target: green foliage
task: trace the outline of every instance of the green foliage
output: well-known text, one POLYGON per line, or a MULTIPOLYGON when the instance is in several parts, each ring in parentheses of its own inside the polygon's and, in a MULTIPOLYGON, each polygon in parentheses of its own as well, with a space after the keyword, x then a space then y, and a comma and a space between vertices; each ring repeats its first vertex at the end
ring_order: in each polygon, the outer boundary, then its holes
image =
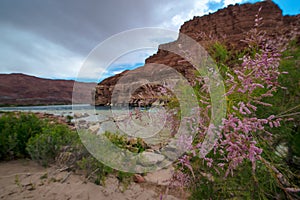
MULTIPOLYGON (((299 116, 300 110, 300 92, 299 87, 300 83, 299 79, 300 75, 300 52, 299 39, 291 41, 287 49, 283 52, 280 66, 280 70, 288 72, 289 73, 280 75, 279 80, 280 84, 284 87, 280 89, 271 97, 266 98, 265 101, 272 104, 273 106, 266 109, 261 106, 258 107, 257 115, 260 117, 268 116, 273 114, 284 119, 280 127, 271 130, 274 137, 274 142, 270 146, 270 151, 277 151, 279 147, 285 149, 279 160, 276 160, 277 167, 284 175, 288 177, 293 184, 300 186, 300 178, 293 174, 300 174, 300 127, 300 120, 299 116), (291 118, 294 120, 286 120, 291 118)), ((273 159, 270 155, 269 160, 273 159)))
POLYGON ((45 120, 39 119, 36 115, 32 114, 18 113, 6 113, 1 116, 0 121, 0 159, 3 160, 30 157, 35 160, 44 165, 48 165, 50 161, 53 162, 55 158, 63 146, 67 145, 71 145, 72 143, 79 142, 79 139, 76 132, 72 132, 66 125, 56 124, 50 124, 45 120))
POLYGON ((124 187, 128 186, 130 183, 132 179, 133 174, 131 173, 123 172, 115 170, 103 164, 96 159, 92 156, 88 155, 77 161, 77 164, 78 168, 84 171, 85 175, 88 180, 93 182, 98 185, 105 185, 105 181, 108 174, 115 174, 115 175, 120 182, 123 183, 124 187))
POLYGON ((169 97, 168 100, 167 105, 166 103, 167 108, 171 110, 172 109, 179 109, 180 108, 180 104, 177 98, 175 97, 169 97))
POLYGON ((70 145, 74 143, 79 143, 79 138, 76 132, 71 131, 66 125, 56 124, 51 124, 46 121, 48 120, 39 119, 36 115, 29 113, 4 113, 0 118, 0 159, 3 160, 14 159, 19 158, 30 157, 35 160, 44 165, 48 165, 50 161, 53 162, 55 158, 60 151, 63 146, 70 145))
MULTIPOLYGON (((44 166, 47 166, 56 160, 63 161, 60 164, 64 164, 72 170, 80 169, 84 171, 87 179, 97 184, 104 184, 106 176, 109 174, 115 174, 119 181, 123 183, 126 187, 131 180, 132 174, 117 171, 103 164, 92 156, 86 149, 81 142, 77 132, 71 131, 69 127, 62 124, 50 123, 46 120, 40 119, 33 114, 23 113, 1 113, 0 118, 0 160, 12 159, 31 156, 31 158, 44 166), (71 155, 74 159, 70 165, 64 161, 68 161, 68 154, 71 155)), ((133 140, 127 140, 127 137, 106 132, 105 135, 115 144, 122 148, 126 148, 132 151, 135 150, 138 152, 144 151, 146 147, 144 141, 140 138, 133 140)), ((46 175, 40 177, 45 178, 46 175)))
POLYGON ((118 179, 123 185, 123 189, 126 189, 130 184, 132 181, 133 174, 131 173, 119 171, 117 171, 117 175, 116 176, 118 179))
POLYGON ((194 173, 198 175, 194 177, 196 177, 193 181, 192 190, 192 194, 190 198, 194 200, 203 199, 274 199, 278 198, 280 199, 284 198, 284 193, 278 188, 276 180, 272 174, 266 166, 261 163, 258 163, 256 168, 255 175, 252 171, 252 167, 250 162, 243 163, 235 172, 233 176, 229 175, 228 177, 224 178, 224 172, 220 170, 220 174, 214 170, 204 165, 200 159, 196 159, 198 160, 193 162, 194 173))
POLYGON ((111 142, 120 148, 125 148, 125 147, 127 144, 127 136, 118 134, 117 132, 116 134, 106 131, 104 134, 111 142))
POLYGON ((293 118, 293 121, 286 121, 278 128, 271 132, 276 136, 276 140, 275 145, 284 144, 290 147, 290 151, 289 154, 295 155, 299 157, 300 155, 299 143, 295 143, 300 140, 300 134, 299 130, 300 120, 299 116, 300 108, 299 102, 300 98, 299 82, 300 72, 300 67, 299 63, 300 57, 300 49, 299 45, 296 40, 290 42, 290 44, 286 51, 283 52, 282 59, 280 66, 281 71, 285 71, 289 73, 280 75, 279 80, 280 84, 287 89, 280 89, 275 93, 273 97, 266 98, 266 102, 273 104, 273 106, 266 110, 262 106, 258 107, 258 112, 257 112, 260 117, 267 116, 271 114, 284 118, 284 119, 293 118))
POLYGON ((210 54, 214 60, 218 63, 226 63, 226 61, 227 61, 229 57, 229 53, 226 47, 227 46, 225 46, 218 42, 215 42, 211 47, 209 50, 210 54))
POLYGON ((67 114, 66 119, 67 123, 70 124, 71 123, 73 118, 75 117, 68 115, 67 114))
POLYGON ((77 166, 78 164, 79 169, 84 170, 86 178, 91 181, 98 185, 104 185, 105 183, 105 179, 107 175, 113 172, 113 169, 103 164, 96 159, 90 155, 87 156, 82 158, 81 160, 77 161, 77 166))
POLYGON ((0 118, 0 160, 4 160, 11 159, 27 157, 28 153, 26 150, 26 144, 30 137, 32 137, 42 132, 42 128, 44 123, 40 120, 33 114, 26 114, 20 113, 16 114, 10 113, 3 113, 0 118))
MULTIPOLYGON (((267 141, 261 138, 255 138, 260 143, 258 144, 263 150, 262 157, 274 167, 279 170, 275 173, 270 165, 256 161, 256 171, 254 173, 250 162, 245 162, 236 169, 233 176, 230 175, 225 178, 225 171, 218 171, 213 168, 208 167, 202 159, 194 158, 191 161, 192 168, 195 175, 191 185, 191 195, 190 199, 272 199, 299 198, 299 193, 287 193, 284 187, 299 188, 300 184, 300 179, 299 175, 300 171, 300 133, 299 129, 300 121, 299 115, 300 111, 299 99, 300 99, 299 81, 300 73, 299 65, 300 55, 300 50, 299 41, 292 41, 285 52, 283 52, 282 59, 280 66, 280 71, 285 71, 289 74, 281 74, 279 78, 280 85, 288 89, 283 88, 276 91, 273 97, 265 97, 264 101, 273 105, 272 107, 258 106, 256 114, 258 118, 266 118, 273 114, 284 119, 280 127, 270 130, 266 129, 272 133, 275 139, 271 141, 267 141), (282 185, 280 176, 284 177, 288 185, 282 185), (284 153, 279 155, 279 148, 283 148, 284 153), (293 117, 293 121, 286 120, 293 117)), ((239 53, 226 51, 218 42, 210 49, 212 57, 215 59, 220 71, 223 76, 228 70, 228 66, 236 66, 240 65, 240 58, 245 54, 246 50, 239 53)), ((211 152, 207 157, 214 159, 214 166, 216 166, 218 160, 222 159, 218 153, 211 152)), ((186 168, 185 172, 191 174, 190 170, 186 168)), ((258 49, 252 49, 254 55, 258 49)), ((231 101, 235 100, 234 93, 231 101)), ((238 96, 237 100, 244 97, 238 96)), ((232 103, 229 100, 228 107, 232 103)), ((253 137, 259 137, 254 134, 253 137)), ((258 90, 256 92, 262 92, 258 90)))
POLYGON ((146 143, 140 138, 133 138, 129 139, 127 136, 116 133, 116 134, 106 131, 104 134, 112 143, 118 147, 123 149, 127 149, 132 152, 136 153, 140 153, 146 150, 146 143))
POLYGON ((55 158, 64 146, 69 145, 70 145, 75 142, 78 141, 78 137, 77 133, 70 130, 67 126, 59 124, 45 124, 40 134, 37 134, 29 139, 26 150, 27 150, 30 155, 32 159, 37 161, 41 164, 45 166, 54 161, 55 158))

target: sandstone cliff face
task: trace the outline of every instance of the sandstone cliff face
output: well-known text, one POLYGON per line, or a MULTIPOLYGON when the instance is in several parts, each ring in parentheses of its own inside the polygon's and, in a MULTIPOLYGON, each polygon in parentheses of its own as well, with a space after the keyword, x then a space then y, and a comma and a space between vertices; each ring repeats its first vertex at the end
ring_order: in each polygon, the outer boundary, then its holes
MULTIPOLYGON (((286 35, 287 31, 292 32, 289 34, 293 35, 293 31, 298 31, 292 29, 297 28, 297 26, 293 27, 292 23, 294 18, 282 16, 282 11, 278 7, 278 6, 270 1, 260 2, 262 3, 250 4, 246 4, 239 6, 229 6, 228 8, 220 10, 213 14, 200 17, 194 17, 194 19, 187 22, 181 27, 180 31, 185 34, 191 37, 200 42, 207 38, 202 36, 201 32, 221 38, 225 37, 225 41, 230 45, 236 48, 246 45, 240 40, 244 39, 245 33, 251 30, 250 29, 254 27, 255 16, 260 8, 261 7, 260 17, 264 18, 263 19, 263 23, 260 29, 266 31, 270 38, 278 39, 278 36, 286 35), (288 18, 291 20, 286 20, 288 18)), ((299 20, 298 23, 299 26, 299 20)))
MULTIPOLYGON (((220 40, 232 49, 241 49, 246 46, 241 40, 245 38, 245 34, 251 30, 254 26, 255 15, 257 14, 259 9, 261 8, 260 15, 263 19, 263 23, 259 28, 259 30, 264 30, 269 38, 282 46, 292 39, 300 36, 300 15, 294 16, 283 16, 279 7, 271 1, 265 1, 254 4, 232 5, 224 9, 219 10, 215 13, 199 17, 195 17, 191 20, 184 23, 180 28, 180 32, 192 38, 205 47, 213 40, 216 39, 220 40)), ((171 43, 160 45, 158 52, 146 59, 145 63, 147 64, 154 63, 166 65, 175 69, 190 81, 192 81, 194 75, 193 68, 189 62, 185 61, 179 56, 173 53, 163 50, 167 46, 174 46, 181 42, 181 37, 179 36, 178 40, 171 43)), ((115 85, 122 76, 129 72, 127 71, 104 80, 97 85, 95 96, 95 105, 111 105, 111 95, 115 85)), ((144 95, 150 98, 146 91, 140 91, 140 95, 133 95, 131 101, 135 102, 144 95)), ((144 73, 152 72, 145 67, 143 67, 144 73)))
MULTIPOLYGON (((72 104, 72 99, 73 87, 75 82, 71 80, 56 80, 44 79, 26 75, 22 74, 0 74, 0 105, 40 105, 63 104, 72 104)), ((90 88, 96 84, 94 83, 81 83, 77 82, 76 85, 81 88, 82 97, 81 102, 76 103, 92 103, 91 94, 90 96, 91 91, 90 88)))

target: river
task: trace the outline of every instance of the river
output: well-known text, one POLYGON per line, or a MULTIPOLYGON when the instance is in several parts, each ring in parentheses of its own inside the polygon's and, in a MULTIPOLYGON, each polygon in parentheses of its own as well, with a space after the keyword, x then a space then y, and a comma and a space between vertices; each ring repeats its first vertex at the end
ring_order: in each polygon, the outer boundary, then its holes
POLYGON ((46 113, 65 117, 70 116, 75 119, 71 120, 79 125, 83 120, 87 126, 87 128, 94 126, 98 124, 97 131, 98 134, 104 133, 105 131, 122 133, 123 134, 128 134, 132 136, 136 135, 138 132, 138 137, 144 138, 148 143, 156 144, 161 142, 169 137, 170 133, 171 132, 164 127, 166 120, 164 116, 160 112, 164 112, 164 108, 160 107, 145 108, 139 108, 137 112, 141 114, 141 118, 138 118, 136 113, 132 118, 129 119, 129 111, 132 111, 138 108, 131 108, 128 110, 124 108, 117 107, 112 108, 108 106, 94 106, 87 104, 80 104, 76 105, 59 105, 37 106, 29 106, 7 107, 0 107, 0 111, 7 112, 11 112, 18 111, 23 112, 42 113, 46 113))

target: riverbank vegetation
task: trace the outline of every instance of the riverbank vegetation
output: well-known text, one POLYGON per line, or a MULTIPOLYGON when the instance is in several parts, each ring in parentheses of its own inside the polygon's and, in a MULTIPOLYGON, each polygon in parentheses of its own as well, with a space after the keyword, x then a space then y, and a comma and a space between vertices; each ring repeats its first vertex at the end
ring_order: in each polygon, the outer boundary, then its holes
MULTIPOLYGON (((73 172, 81 170, 88 180, 98 184, 105 184, 105 177, 109 174, 114 174, 120 181, 126 185, 132 180, 132 174, 118 171, 106 166, 97 160, 89 153, 81 142, 77 132, 72 130, 67 125, 39 118, 34 113, 28 113, 8 112, 0 114, 0 160, 5 161, 23 158, 29 158, 46 167, 50 165, 54 164, 73 172)), ((117 136, 111 133, 107 133, 112 141, 112 142, 120 144, 121 139, 117 136)))
MULTIPOLYGON (((276 51, 272 45, 267 46, 267 40, 261 35, 253 35, 249 48, 242 52, 229 51, 220 41, 211 45, 210 53, 215 60, 223 77, 228 77, 225 81, 226 91, 226 98, 228 106, 227 115, 220 133, 219 138, 213 150, 203 158, 199 158, 198 146, 202 146, 195 142, 191 144, 190 152, 178 161, 178 169, 185 174, 180 177, 184 185, 191 190, 191 199, 300 199, 300 133, 299 129, 300 121, 299 115, 300 111, 299 100, 300 96, 299 89, 300 65, 300 39, 298 38, 290 42, 282 52, 276 51), (255 43, 257 38, 263 43, 255 43), (259 70, 263 66, 265 71, 259 70)), ((203 92, 198 96, 204 96, 203 92)))

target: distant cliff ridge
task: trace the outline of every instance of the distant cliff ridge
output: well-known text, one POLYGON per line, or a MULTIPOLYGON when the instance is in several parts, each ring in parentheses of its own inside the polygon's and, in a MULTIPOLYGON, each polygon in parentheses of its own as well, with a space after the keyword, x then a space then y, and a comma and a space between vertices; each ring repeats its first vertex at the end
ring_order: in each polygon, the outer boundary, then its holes
MULTIPOLYGON (((0 106, 11 105, 42 105, 65 104, 72 104, 72 100, 73 86, 75 82, 71 80, 55 80, 39 78, 23 74, 0 74, 0 106)), ((81 102, 76 103, 92 103, 92 100, 90 94, 91 93, 90 88, 96 83, 82 83, 76 82, 82 89, 82 97, 81 102)))
MULTIPOLYGON (((263 23, 259 28, 259 30, 263 30, 271 40, 276 41, 277 44, 282 46, 292 39, 300 36, 300 15, 294 16, 283 16, 281 10, 276 4, 269 0, 268 1, 260 2, 254 4, 232 5, 228 7, 211 14, 200 17, 195 17, 191 20, 184 23, 180 29, 180 33, 187 35, 205 47, 215 38, 219 39, 229 48, 238 50, 245 47, 245 43, 240 41, 245 38, 245 34, 251 30, 254 26, 255 15, 257 14, 259 9, 262 8, 260 14, 263 19, 263 23)), ((160 49, 159 49, 157 53, 146 59, 146 65, 152 63, 163 64, 175 69, 190 81, 192 81, 194 77, 194 70, 189 62, 183 61, 181 57, 173 53, 160 49)), ((116 84, 120 78, 130 71, 125 71, 120 74, 108 78, 99 83, 96 88, 95 95, 95 105, 110 105, 112 92, 116 84)), ((145 88, 141 88, 136 93, 132 95, 130 102, 126 102, 132 104, 141 103, 145 105, 155 101, 155 93, 152 97, 145 88)), ((146 74, 151 73, 152 67, 148 68, 144 66, 139 69, 132 70, 130 73, 137 74, 141 71, 146 74)), ((167 44, 163 44, 159 47, 177 45, 181 40, 180 36, 176 41, 167 44)), ((123 102, 118 102, 122 104, 123 102)))

